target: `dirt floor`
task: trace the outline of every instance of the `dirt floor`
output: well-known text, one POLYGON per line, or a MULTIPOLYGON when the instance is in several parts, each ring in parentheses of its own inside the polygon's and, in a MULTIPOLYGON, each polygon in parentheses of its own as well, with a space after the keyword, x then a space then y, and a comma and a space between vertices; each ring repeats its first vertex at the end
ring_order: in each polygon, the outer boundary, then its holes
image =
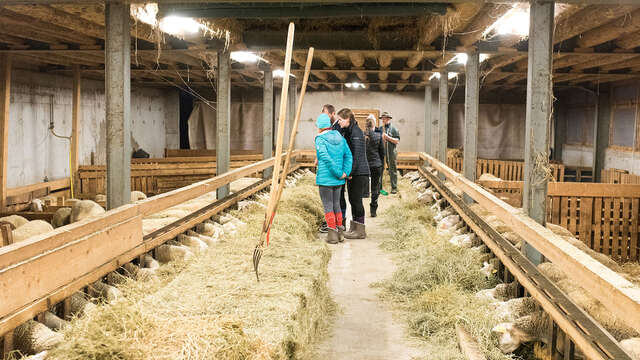
MULTIPOLYGON (((409 359, 425 356, 408 337, 404 321, 393 317, 391 308, 378 297, 379 289, 371 288, 370 284, 386 279, 393 274, 395 267, 390 254, 379 249, 380 242, 391 235, 389 230, 384 228, 381 217, 373 218, 369 217, 369 199, 364 199, 367 216, 366 220, 367 240, 349 240, 337 245, 329 245, 333 253, 329 265, 329 286, 335 301, 338 305, 338 311, 333 327, 333 334, 319 344, 317 354, 320 359, 409 359)), ((378 214, 399 200, 398 195, 380 196, 378 214)))

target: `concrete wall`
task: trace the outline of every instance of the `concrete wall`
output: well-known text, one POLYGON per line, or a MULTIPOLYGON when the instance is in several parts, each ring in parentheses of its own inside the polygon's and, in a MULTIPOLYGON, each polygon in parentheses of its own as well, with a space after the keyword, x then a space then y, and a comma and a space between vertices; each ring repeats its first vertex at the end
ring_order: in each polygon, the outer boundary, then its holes
MULTIPOLYGON (((69 140, 54 137, 48 129, 52 115, 57 135, 70 136, 71 128, 72 100, 72 79, 68 77, 32 72, 13 71, 12 78, 9 133, 8 186, 14 187, 43 181, 46 176, 49 180, 69 176, 69 140), (53 115, 50 111, 53 100, 53 115)), ((162 157, 167 144, 179 144, 179 99, 177 90, 139 88, 132 90, 131 100, 132 134, 134 140, 153 157, 162 157)), ((105 164, 106 133, 104 84, 100 81, 85 80, 82 84, 82 116, 80 130, 79 164, 91 164, 92 156, 95 164, 105 164)))
MULTIPOLYGON (((399 93, 367 91, 315 91, 306 93, 296 142, 296 148, 314 149, 314 139, 317 132, 315 120, 320 113, 324 104, 333 104, 338 112, 343 107, 354 109, 377 109, 381 113, 385 111, 390 112, 393 116, 393 122, 400 132, 401 140, 398 149, 402 151, 422 151, 424 147, 424 91, 399 93)), ((436 119, 437 117, 437 102, 434 108, 436 119)))
MULTIPOLYGON (((605 158, 605 169, 611 168, 622 169, 626 170, 635 175, 640 175, 640 152, 623 151, 607 148, 605 158)), ((590 146, 563 144, 563 164, 570 166, 576 166, 591 167, 593 163, 593 148, 590 146)))

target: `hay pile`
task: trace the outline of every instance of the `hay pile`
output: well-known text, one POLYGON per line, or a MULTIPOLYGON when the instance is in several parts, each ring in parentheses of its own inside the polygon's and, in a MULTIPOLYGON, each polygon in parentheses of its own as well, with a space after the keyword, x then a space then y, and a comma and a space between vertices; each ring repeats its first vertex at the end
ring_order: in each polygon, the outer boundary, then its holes
POLYGON ((327 265, 330 253, 324 243, 316 239, 318 226, 322 219, 323 211, 312 176, 306 176, 294 187, 285 190, 280 208, 271 235, 272 243, 267 249, 262 260, 261 283, 256 282, 251 261, 251 255, 262 224, 264 209, 256 204, 231 214, 248 224, 232 235, 226 235, 215 245, 186 262, 173 262, 159 267, 157 278, 146 282, 129 280, 120 287, 123 296, 117 302, 101 305, 81 318, 75 319, 64 331, 65 341, 50 353, 50 359, 78 360, 83 359, 289 359, 308 358, 314 341, 321 338, 334 307, 327 288, 327 265))
POLYGON ((458 323, 464 326, 479 343, 481 349, 489 359, 510 359, 510 355, 503 355, 498 348, 490 332, 497 319, 490 305, 475 296, 476 291, 494 285, 495 280, 488 280, 480 270, 482 265, 482 254, 478 251, 449 244, 447 236, 437 235, 435 227, 431 225, 433 215, 427 206, 419 204, 414 190, 408 184, 406 179, 402 179, 400 183, 401 191, 410 195, 402 198, 399 204, 381 213, 387 225, 394 231, 394 236, 382 244, 383 248, 396 254, 398 269, 391 278, 376 285, 383 289, 381 296, 399 308, 408 321, 411 334, 423 340, 430 359, 465 359, 464 355, 458 350, 455 326, 458 323))

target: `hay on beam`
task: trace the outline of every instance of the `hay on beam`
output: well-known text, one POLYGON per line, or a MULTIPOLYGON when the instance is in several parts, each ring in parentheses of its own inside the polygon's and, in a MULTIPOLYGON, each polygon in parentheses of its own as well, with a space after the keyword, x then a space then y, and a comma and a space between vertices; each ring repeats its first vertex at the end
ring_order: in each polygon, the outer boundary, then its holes
POLYGON ((577 43, 579 47, 592 47, 617 38, 624 34, 634 33, 640 30, 640 10, 633 11, 634 12, 610 22, 588 31, 584 33, 578 38, 577 43))
POLYGON ((628 5, 610 6, 592 5, 586 7, 569 17, 567 17, 557 23, 554 32, 554 43, 558 43, 571 38, 577 35, 602 25, 608 22, 623 16, 631 11, 635 10, 635 6, 628 5))

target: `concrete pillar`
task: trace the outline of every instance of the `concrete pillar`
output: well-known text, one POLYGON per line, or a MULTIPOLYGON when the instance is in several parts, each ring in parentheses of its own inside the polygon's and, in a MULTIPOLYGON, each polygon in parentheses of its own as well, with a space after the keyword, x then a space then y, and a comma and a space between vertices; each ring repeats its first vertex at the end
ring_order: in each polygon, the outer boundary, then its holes
POLYGON ((439 99, 439 109, 440 113, 438 127, 438 148, 437 159, 446 165, 446 158, 448 134, 448 105, 449 101, 448 84, 448 72, 440 72, 439 99))
POLYGON ((111 209, 130 203, 131 128, 130 105, 130 48, 131 44, 130 33, 130 7, 128 3, 114 2, 106 3, 105 12, 105 73, 107 153, 106 157, 107 173, 107 208, 111 209))
POLYGON ((0 54, 0 211, 4 211, 6 207, 8 170, 8 143, 9 121, 10 97, 12 59, 10 54, 0 54))
MULTIPOLYGON (((539 159, 548 160, 549 142, 549 132, 551 119, 553 95, 552 90, 552 60, 554 13, 554 2, 545 2, 535 1, 530 4, 530 24, 527 90, 524 177, 523 202, 523 209, 531 218, 543 225, 545 224, 547 187, 548 179, 544 178, 544 172, 537 169, 539 159)), ((528 244, 524 244, 524 253, 531 261, 537 264, 543 261, 542 255, 528 244)))
MULTIPOLYGON (((273 81, 273 74, 272 70, 264 70, 264 77, 263 100, 263 158, 267 159, 273 156, 273 98, 274 94, 273 81)), ((273 168, 269 167, 263 171, 263 178, 267 179, 271 178, 273 168)))
POLYGON ((74 65, 73 70, 73 86, 72 109, 72 130, 71 135, 72 137, 70 146, 71 158, 70 170, 73 180, 73 185, 74 192, 78 192, 80 183, 77 178, 79 155, 79 139, 81 115, 81 77, 80 70, 78 65, 74 65))
POLYGON ((611 117, 611 94, 608 86, 600 88, 597 100, 596 115, 596 121, 594 125, 593 165, 593 173, 595 182, 602 182, 602 170, 605 169, 605 162, 606 152, 609 142, 609 137, 611 117))
POLYGON ((424 143, 425 141, 424 151, 429 154, 432 154, 431 150, 432 132, 431 134, 432 120, 432 88, 430 84, 425 84, 424 115, 424 143))
MULTIPOLYGON (((465 177, 472 181, 476 181, 477 146, 479 105, 479 52, 469 54, 466 66, 466 71, 465 75, 466 79, 465 92, 465 119, 463 165, 464 167, 463 172, 465 177)), ((466 202, 471 203, 474 201, 465 194, 464 198, 466 202)))
MULTIPOLYGON (((231 84, 231 64, 229 51, 220 51, 217 56, 218 60, 217 96, 216 119, 216 175, 218 176, 229 171, 230 167, 230 128, 231 84)), ((230 189, 228 184, 217 189, 217 198, 220 199, 229 195, 230 189)))

